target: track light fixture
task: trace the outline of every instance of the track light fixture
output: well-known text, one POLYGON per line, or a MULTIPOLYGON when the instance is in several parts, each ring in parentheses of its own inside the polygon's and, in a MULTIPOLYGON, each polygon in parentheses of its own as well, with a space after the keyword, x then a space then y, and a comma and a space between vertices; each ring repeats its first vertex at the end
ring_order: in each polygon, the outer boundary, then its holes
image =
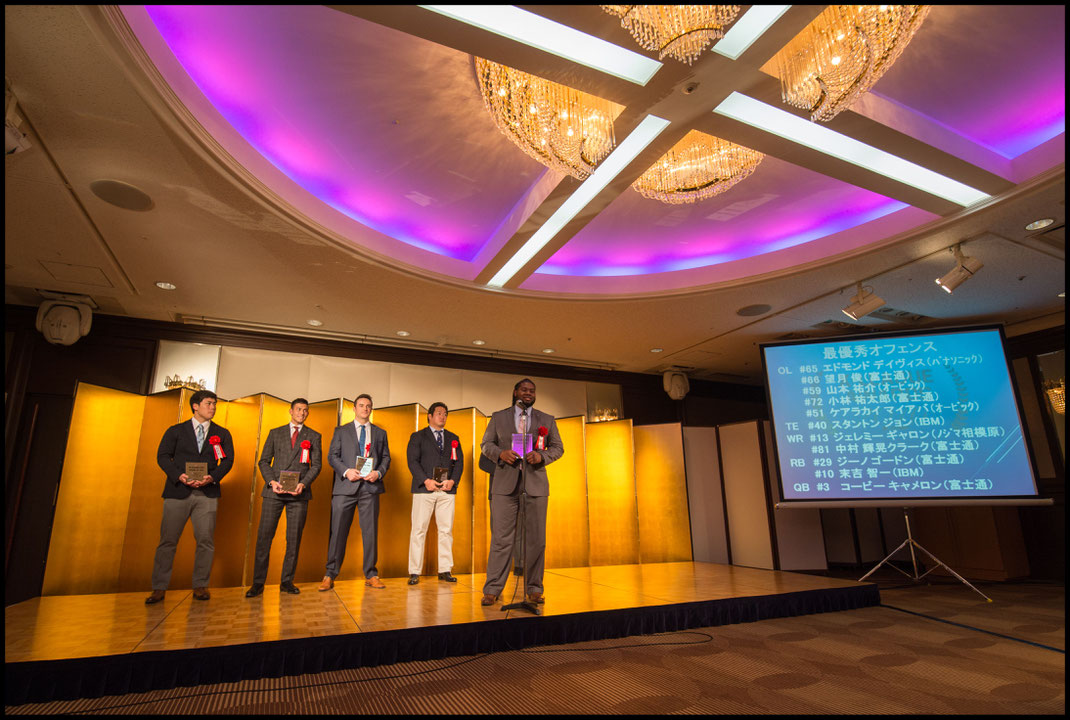
POLYGON ((885 300, 875 295, 871 287, 868 291, 864 289, 860 281, 857 285, 857 293, 852 299, 851 304, 842 309, 843 313, 853 320, 857 320, 885 305, 885 300))
POLYGON ((956 266, 942 277, 935 280, 936 284, 949 294, 983 267, 983 263, 975 258, 964 256, 959 244, 952 249, 957 262, 956 266))

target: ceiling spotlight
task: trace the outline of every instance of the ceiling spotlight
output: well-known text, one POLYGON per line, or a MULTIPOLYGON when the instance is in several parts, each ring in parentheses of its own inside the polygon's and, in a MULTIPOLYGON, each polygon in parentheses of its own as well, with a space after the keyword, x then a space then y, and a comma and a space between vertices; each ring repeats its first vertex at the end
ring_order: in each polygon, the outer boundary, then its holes
POLYGON ((307 319, 307 324, 314 327, 318 327, 323 325, 322 321, 321 321, 314 319, 309 319, 308 321, 307 319))
POLYGON ((1056 221, 1051 218, 1043 218, 1030 223, 1024 227, 1026 230, 1031 231, 1038 230, 1050 226, 1056 221))
POLYGON ((860 281, 857 285, 857 293, 852 299, 851 304, 841 310, 843 313, 853 320, 857 320, 885 305, 885 300, 874 294, 871 287, 869 291, 864 289, 860 281))
POLYGON ((649 351, 652 353, 658 353, 663 352, 663 348, 653 348, 649 351))
POLYGON ((555 352, 555 350, 551 348, 543 348, 542 352, 547 354, 551 354, 555 352))
POLYGON ((474 340, 473 339, 472 344, 480 346, 484 345, 487 343, 483 340, 474 340))
POLYGON ((166 290, 174 290, 178 287, 172 283, 160 281, 162 282, 156 282, 155 284, 158 288, 166 290))
POLYGON ((961 251, 960 246, 956 245, 953 249, 957 264, 954 268, 942 277, 935 280, 938 285, 949 294, 983 267, 983 263, 975 258, 964 256, 961 251))
POLYGON ((402 330, 396 331, 396 335, 403 337, 406 337, 410 335, 410 332, 402 330))

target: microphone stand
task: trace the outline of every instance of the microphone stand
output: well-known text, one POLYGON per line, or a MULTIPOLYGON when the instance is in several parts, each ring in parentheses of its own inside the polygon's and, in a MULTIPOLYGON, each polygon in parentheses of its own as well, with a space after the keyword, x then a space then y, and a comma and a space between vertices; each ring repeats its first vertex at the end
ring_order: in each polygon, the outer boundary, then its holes
MULTIPOLYGON (((518 499, 520 504, 517 516, 517 526, 514 530, 514 544, 520 535, 519 531, 522 527, 526 531, 525 514, 526 498, 525 473, 525 463, 522 455, 520 461, 520 475, 521 491, 518 499)), ((535 615, 541 615, 541 611, 536 604, 527 601, 527 594, 525 590, 522 602, 513 602, 502 606, 500 610, 524 609, 535 615)), ((521 542, 521 565, 523 569, 523 575, 519 576, 514 572, 515 583, 513 595, 514 599, 522 577, 530 577, 530 569, 526 563, 526 536, 521 542)))

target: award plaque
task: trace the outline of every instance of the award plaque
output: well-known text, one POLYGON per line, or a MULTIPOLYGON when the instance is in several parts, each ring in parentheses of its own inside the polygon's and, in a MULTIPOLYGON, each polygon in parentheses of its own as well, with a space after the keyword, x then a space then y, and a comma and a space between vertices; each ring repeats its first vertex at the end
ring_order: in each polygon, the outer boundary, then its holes
POLYGON ((441 485, 445 483, 448 479, 448 469, 440 467, 434 467, 432 479, 435 483, 441 485))
POLYGON ((512 436, 512 443, 511 450, 522 457, 526 456, 533 448, 533 436, 530 434, 513 433, 512 436))
POLYGON ((279 478, 279 482, 284 492, 295 492, 300 481, 300 471, 280 471, 279 478))
POLYGON ((185 465, 185 473, 191 481, 199 481, 203 480, 204 476, 208 474, 208 463, 202 462, 187 462, 185 465))
POLYGON ((356 459, 355 467, 358 474, 363 477, 371 473, 374 468, 374 460, 369 457, 358 457, 356 459))

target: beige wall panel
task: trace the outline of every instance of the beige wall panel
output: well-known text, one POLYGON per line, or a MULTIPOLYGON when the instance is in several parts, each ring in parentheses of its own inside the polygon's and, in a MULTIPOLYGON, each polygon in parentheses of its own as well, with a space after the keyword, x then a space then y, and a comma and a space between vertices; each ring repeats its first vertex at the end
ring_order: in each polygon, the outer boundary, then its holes
MULTIPOLYGON (((510 406, 513 386, 525 376, 464 370, 462 377, 462 390, 461 405, 476 407, 488 416, 497 411, 510 406)), ((557 417, 586 415, 586 382, 530 377, 536 385, 537 397, 536 408, 557 417)))
MULTIPOLYGON (((164 433, 169 427, 191 416, 188 401, 189 391, 173 390, 147 396, 137 444, 137 456, 133 482, 127 510, 127 522, 123 545, 118 592, 150 591, 154 556, 158 544, 163 507, 162 497, 166 476, 157 463, 157 452, 164 433), (181 409, 185 405, 185 414, 181 409)), ((187 574, 187 588, 190 579, 187 574)))
POLYGON ((312 402, 342 397, 347 400, 351 410, 353 401, 358 394, 366 393, 372 396, 374 405, 385 407, 389 406, 390 384, 390 364, 381 362, 331 357, 311 356, 308 394, 304 396, 312 402))
POLYGON ((774 567, 765 493, 761 451, 759 445, 759 425, 757 421, 718 426, 732 561, 735 565, 769 569, 774 567))
POLYGON ((774 509, 773 516, 777 541, 778 565, 779 570, 827 570, 827 562, 819 509, 797 508, 775 509, 777 503, 781 501, 778 484, 779 473, 773 448, 772 424, 763 420, 761 424, 764 438, 769 487, 774 509))
POLYGON ((480 468, 479 464, 481 453, 480 444, 489 421, 489 417, 475 408, 474 413, 474 425, 472 461, 473 480, 472 523, 473 534, 472 543, 472 573, 485 573, 489 554, 490 521, 489 516, 489 473, 480 468))
POLYGON ((263 393, 290 400, 297 397, 308 397, 312 355, 243 348, 223 347, 220 353, 218 378, 216 393, 222 398, 238 398, 263 393))
POLYGON ((718 455, 716 427, 687 427, 682 430, 688 492, 689 518, 691 522, 693 559, 697 562, 729 563, 724 516, 724 505, 721 490, 721 479, 718 455))
POLYGON ((665 424, 634 427, 636 491, 639 531, 640 563, 692 561, 692 553, 681 423, 665 424))
MULTIPOLYGON (((328 453, 338 419, 340 399, 312 403, 306 425, 322 435, 322 464, 320 472, 311 488, 312 498, 309 503, 299 554, 295 579, 297 583, 320 581, 325 573, 326 562, 330 531, 331 501, 334 479, 334 472, 328 461, 328 453)), ((280 573, 282 554, 273 548, 271 562, 275 562, 278 554, 280 573)), ((284 533, 284 518, 276 534, 276 539, 284 533)), ((275 582, 278 577, 269 572, 269 582, 275 582)), ((358 524, 356 535, 360 534, 358 524)))
POLYGON ((565 452, 561 458, 547 466, 547 473, 550 486, 547 515, 545 568, 558 568, 588 566, 590 543, 587 498, 585 435, 585 416, 557 418, 557 424, 565 452))
MULTIPOLYGON (((290 423, 289 411, 290 401, 264 394, 260 396, 262 402, 258 427, 258 437, 254 467, 254 479, 250 486, 250 520, 248 524, 245 546, 243 576, 243 585, 250 585, 253 579, 256 539, 258 532, 263 501, 262 492, 266 484, 258 466, 264 444, 271 429, 290 423)), ((277 584, 285 551, 285 512, 279 521, 270 551, 267 583, 277 584)))
POLYGON ((108 593, 117 592, 128 508, 136 462, 145 397, 80 382, 77 388, 54 518, 42 591, 43 595, 108 593))
MULTIPOLYGON (((379 499, 378 544, 377 570, 382 578, 407 577, 409 539, 411 527, 411 488, 405 453, 409 436, 420 426, 420 409, 415 405, 373 409, 372 422, 386 431, 391 457, 391 464, 383 481, 385 488, 379 499)), ((358 516, 355 512, 347 543, 345 561, 337 579, 348 580, 363 578, 362 567, 363 549, 358 516)))
POLYGON ((639 562, 639 545, 632 430, 632 422, 628 420, 593 423, 586 426, 586 454, 591 566, 604 565, 631 564, 639 562))
POLYGON ((443 402, 451 409, 465 407, 462 403, 461 380, 463 371, 458 369, 391 363, 390 368, 390 384, 389 397, 382 400, 380 404, 393 406, 417 403, 427 408, 434 402, 443 402))

